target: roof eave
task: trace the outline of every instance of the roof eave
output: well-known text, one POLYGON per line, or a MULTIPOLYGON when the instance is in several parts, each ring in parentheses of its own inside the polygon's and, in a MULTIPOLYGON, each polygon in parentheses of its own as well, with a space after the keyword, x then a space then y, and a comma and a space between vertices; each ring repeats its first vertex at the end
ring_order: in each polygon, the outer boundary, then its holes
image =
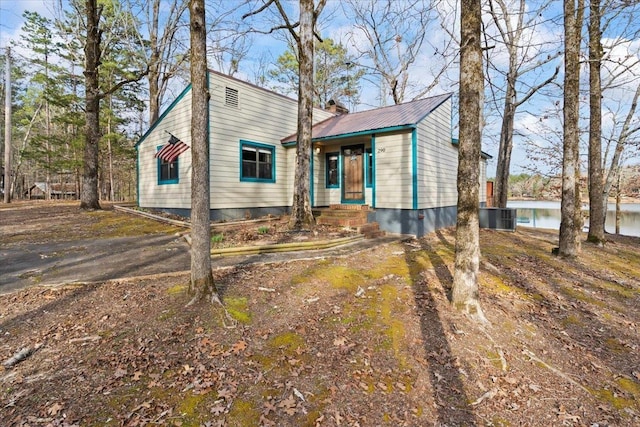
MULTIPOLYGON (((353 137, 383 133, 399 131, 404 130, 411 130, 416 129, 417 125, 415 124, 404 124, 406 125, 401 125, 383 128, 372 129, 354 132, 346 133, 335 135, 330 135, 322 137, 312 138, 312 142, 316 142, 333 140, 340 139, 345 139, 353 137)), ((297 140, 282 142, 282 145, 286 147, 293 146, 297 145, 297 140)))
MULTIPOLYGON (((489 154, 481 150, 481 157, 485 159, 491 159, 494 157, 489 154)), ((456 146, 457 147, 459 143, 459 139, 457 138, 452 138, 452 142, 451 140, 452 145, 456 146)))
POLYGON ((134 146, 136 149, 148 136, 163 120, 173 109, 177 104, 188 92, 192 86, 190 82, 178 96, 166 109, 159 117, 149 128, 139 139, 134 146))
POLYGON ((451 93, 443 94, 443 98, 440 102, 421 117, 418 121, 419 122, 420 122, 430 115, 433 112, 439 108, 442 104, 448 100, 453 96, 453 92, 449 92, 451 93))

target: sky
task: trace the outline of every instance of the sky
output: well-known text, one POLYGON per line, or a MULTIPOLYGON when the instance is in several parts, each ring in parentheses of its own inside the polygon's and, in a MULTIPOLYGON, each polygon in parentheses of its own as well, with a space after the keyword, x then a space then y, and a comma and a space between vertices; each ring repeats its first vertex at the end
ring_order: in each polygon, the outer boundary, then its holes
POLYGON ((0 48, 5 49, 8 40, 16 38, 23 21, 22 16, 24 10, 35 11, 44 16, 52 17, 53 7, 57 0, 0 0, 0 48))
MULTIPOLYGON (((559 127, 561 120, 561 110, 556 107, 561 100, 561 85, 549 89, 546 93, 534 96, 531 101, 522 107, 515 124, 516 132, 511 171, 512 174, 527 172, 531 161, 525 149, 524 140, 537 138, 551 126, 559 127)), ((54 5, 61 0, 0 0, 0 49, 4 49, 9 40, 17 40, 23 20, 21 15, 25 10, 36 11, 46 17, 52 18, 54 5)), ((270 35, 253 36, 251 49, 245 61, 241 63, 236 77, 252 81, 262 57, 272 62, 287 48, 281 37, 277 38, 270 35)), ((353 20, 343 17, 339 0, 329 0, 322 16, 332 16, 331 20, 321 28, 321 35, 343 42, 355 54, 357 46, 364 41, 362 36, 349 37, 348 33, 353 27, 353 20)), ((637 81, 630 81, 611 92, 611 101, 607 100, 603 121, 605 129, 619 123, 637 85, 637 81)), ((441 46, 446 34, 442 31, 434 31, 428 35, 428 46, 418 59, 411 74, 428 83, 433 80, 433 70, 437 68, 433 47, 441 46)), ((544 25, 539 25, 531 35, 533 41, 543 47, 553 46, 562 34, 559 5, 560 1, 554 8, 546 12, 544 25)), ((483 141, 483 150, 495 158, 489 162, 488 176, 493 176, 498 152, 499 120, 499 105, 486 114, 486 135, 483 141)), ((640 60, 640 40, 630 40, 610 50, 613 60, 603 72, 603 77, 615 72, 618 63, 629 64, 640 60)), ((370 83, 363 83, 361 90, 361 104, 351 110, 363 110, 379 104, 380 87, 370 83)), ((430 95, 456 91, 457 61, 449 65, 448 76, 440 80, 430 95)), ((551 74, 556 65, 561 68, 556 82, 562 83, 562 56, 558 55, 531 77, 531 82, 551 74)), ((488 51, 497 65, 504 66, 509 58, 499 47, 488 51)), ((454 33, 458 31, 456 14, 448 9, 444 14, 448 16, 447 28, 454 33)), ((636 73, 640 76, 640 62, 633 67, 636 73)), ((504 86, 504 82, 496 81, 497 86, 504 86)), ((487 25, 487 31, 496 31, 487 25)), ((441 7, 447 7, 447 2, 443 2, 441 7)), ((533 0, 528 0, 527 5, 533 4, 533 0)), ((589 98, 585 92, 583 101, 589 98)), ((617 27, 612 25, 612 32, 617 27)), ((177 88, 177 94, 182 88, 177 88)), ((230 2, 237 0, 224 0, 230 2)))

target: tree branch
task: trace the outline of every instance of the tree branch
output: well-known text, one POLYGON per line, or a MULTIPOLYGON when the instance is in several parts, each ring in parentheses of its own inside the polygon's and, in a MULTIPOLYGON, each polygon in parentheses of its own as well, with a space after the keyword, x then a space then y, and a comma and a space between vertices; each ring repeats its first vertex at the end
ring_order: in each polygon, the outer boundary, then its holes
POLYGON ((98 99, 102 99, 116 91, 127 84, 139 81, 149 73, 149 66, 147 65, 145 70, 140 72, 133 77, 123 80, 119 82, 107 90, 97 95, 98 99))
POLYGON ((546 80, 530 89, 529 91, 520 101, 516 100, 514 104, 516 108, 525 102, 529 99, 540 89, 555 80, 555 79, 559 73, 559 66, 557 66, 552 76, 551 76, 546 80))

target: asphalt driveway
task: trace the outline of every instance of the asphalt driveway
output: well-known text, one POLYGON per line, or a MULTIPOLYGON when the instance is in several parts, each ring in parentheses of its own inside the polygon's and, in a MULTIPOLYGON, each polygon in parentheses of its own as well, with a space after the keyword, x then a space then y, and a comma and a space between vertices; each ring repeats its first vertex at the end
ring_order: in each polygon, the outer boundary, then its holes
POLYGON ((35 284, 51 284, 100 281, 135 276, 140 276, 188 270, 190 266, 189 247, 183 237, 163 234, 141 235, 143 236, 79 240, 49 243, 24 243, 7 246, 0 244, 0 294, 35 284))

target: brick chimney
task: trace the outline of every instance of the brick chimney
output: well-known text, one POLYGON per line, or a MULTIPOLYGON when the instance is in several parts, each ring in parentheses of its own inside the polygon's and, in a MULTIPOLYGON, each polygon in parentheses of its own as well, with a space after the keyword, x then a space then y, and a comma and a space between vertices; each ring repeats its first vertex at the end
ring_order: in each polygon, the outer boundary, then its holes
POLYGON ((326 108, 329 112, 340 115, 347 114, 349 113, 349 110, 343 105, 332 99, 328 101, 326 108))

